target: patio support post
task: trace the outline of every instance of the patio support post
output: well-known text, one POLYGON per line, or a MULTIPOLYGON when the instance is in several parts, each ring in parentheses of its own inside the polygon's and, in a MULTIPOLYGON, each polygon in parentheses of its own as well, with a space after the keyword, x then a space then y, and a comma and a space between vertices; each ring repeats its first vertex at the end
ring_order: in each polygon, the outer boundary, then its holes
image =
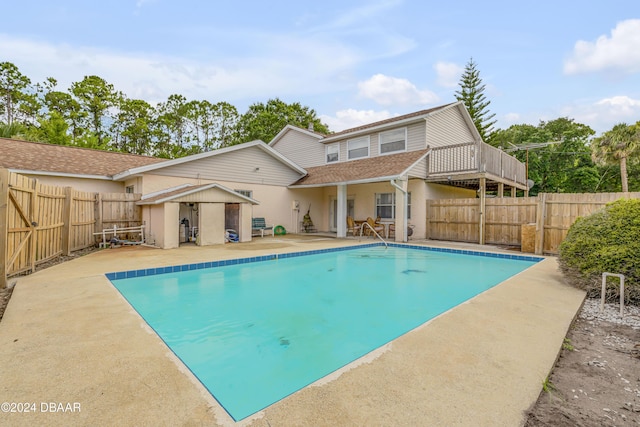
POLYGON ((485 210, 486 194, 486 178, 480 178, 480 189, 479 187, 480 192, 479 197, 480 195, 479 224, 479 244, 485 244, 485 214, 486 208, 485 210))
POLYGON ((401 179, 397 180, 392 180, 391 183, 396 189, 395 194, 395 224, 396 234, 395 241, 400 242, 408 242, 408 236, 407 230, 408 222, 408 211, 407 207, 408 201, 408 180, 406 176, 401 179))
POLYGON ((345 238, 346 236, 347 199, 347 184, 338 184, 337 187, 337 214, 336 218, 337 236, 339 238, 345 238))

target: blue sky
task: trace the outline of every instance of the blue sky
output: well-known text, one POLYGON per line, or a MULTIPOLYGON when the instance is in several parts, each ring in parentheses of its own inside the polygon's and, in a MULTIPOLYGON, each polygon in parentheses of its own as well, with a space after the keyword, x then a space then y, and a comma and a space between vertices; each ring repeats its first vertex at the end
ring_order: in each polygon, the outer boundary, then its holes
POLYGON ((636 0, 611 0, 606 2, 564 1, 511 2, 503 1, 465 1, 447 2, 387 0, 302 2, 284 1, 223 1, 113 0, 109 2, 22 0, 3 4, 3 24, 0 28, 0 61, 12 62, 35 83, 50 76, 58 79, 60 91, 87 75, 99 75, 131 98, 144 99, 154 104, 177 92, 190 99, 230 102, 243 114, 250 104, 278 97, 287 102, 299 102, 312 108, 334 131, 452 102, 462 69, 472 56, 477 65, 500 129, 518 123, 536 124, 540 121, 569 116, 601 133, 619 122, 633 123, 640 120, 640 7, 636 0))

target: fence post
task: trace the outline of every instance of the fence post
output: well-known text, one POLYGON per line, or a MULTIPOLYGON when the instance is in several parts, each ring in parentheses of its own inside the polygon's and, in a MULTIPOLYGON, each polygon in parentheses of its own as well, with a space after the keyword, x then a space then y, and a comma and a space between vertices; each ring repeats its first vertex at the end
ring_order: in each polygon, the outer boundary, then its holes
POLYGON ((430 238, 430 226, 431 206, 431 202, 428 198, 426 201, 426 212, 425 219, 426 217, 425 230, 425 238, 428 239, 430 238))
POLYGON ((8 220, 7 216, 8 212, 9 172, 6 168, 0 168, 0 244, 0 270, 0 289, 3 289, 7 287, 7 280, 6 273, 7 269, 6 264, 8 256, 7 252, 8 234, 8 220))
POLYGON ((73 187, 65 187, 64 190, 65 198, 63 216, 64 224, 62 230, 62 251, 66 256, 70 255, 71 251, 71 237, 72 229, 71 218, 73 191, 73 187))
POLYGON ((31 271, 33 274, 36 270, 37 241, 38 237, 38 227, 41 225, 38 223, 39 215, 38 184, 38 180, 33 178, 32 183, 33 187, 33 191, 31 194, 31 215, 30 220, 33 228, 31 240, 30 251, 30 259, 31 271))
POLYGON ((98 233, 103 230, 102 211, 102 193, 95 193, 95 197, 96 199, 94 209, 94 216, 95 222, 94 229, 94 233, 98 233))
POLYGON ((485 242, 485 226, 486 194, 486 178, 482 177, 484 178, 480 178, 480 198, 479 221, 479 244, 484 246, 485 242))
POLYGON ((544 228, 546 221, 546 193, 540 193, 538 197, 536 209, 536 222, 535 245, 535 254, 542 255, 544 251, 544 228))

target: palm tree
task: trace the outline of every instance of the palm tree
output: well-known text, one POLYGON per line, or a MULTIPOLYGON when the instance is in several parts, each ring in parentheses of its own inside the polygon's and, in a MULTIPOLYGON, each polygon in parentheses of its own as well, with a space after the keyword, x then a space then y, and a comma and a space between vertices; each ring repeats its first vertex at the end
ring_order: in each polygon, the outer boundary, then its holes
POLYGON ((627 164, 638 161, 640 157, 640 121, 634 125, 628 125, 625 123, 616 124, 612 129, 604 133, 600 137, 593 139, 591 144, 592 156, 594 162, 601 164, 614 164, 619 163, 621 176, 622 188, 622 192, 628 192, 628 179, 627 164))

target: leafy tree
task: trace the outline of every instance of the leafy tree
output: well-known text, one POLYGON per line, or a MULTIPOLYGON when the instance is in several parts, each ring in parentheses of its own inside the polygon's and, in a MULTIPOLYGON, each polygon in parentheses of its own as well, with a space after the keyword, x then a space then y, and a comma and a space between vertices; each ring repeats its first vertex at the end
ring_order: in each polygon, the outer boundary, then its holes
POLYGON ((294 125, 303 128, 308 128, 311 123, 315 131, 326 134, 330 133, 328 127, 317 118, 315 110, 309 108, 298 103, 288 104, 277 98, 269 100, 266 104, 260 103, 256 103, 251 105, 246 113, 242 115, 238 123, 238 134, 236 143, 258 140, 269 142, 288 124, 294 125))
POLYGON ((624 123, 617 124, 610 130, 592 141, 591 148, 594 161, 603 165, 619 163, 620 168, 621 186, 623 192, 629 192, 628 173, 628 164, 636 164, 640 159, 640 121, 635 124, 630 126, 624 123))
POLYGON ((190 142, 189 133, 187 127, 187 112, 188 110, 186 98, 182 95, 176 94, 171 94, 165 103, 160 103, 157 108, 158 114, 155 129, 156 145, 157 155, 170 158, 179 157, 190 151, 190 142))
POLYGON ((13 124, 21 104, 32 100, 32 97, 29 97, 26 91, 31 83, 31 80, 20 72, 17 66, 9 62, 0 62, 0 113, 4 118, 4 122, 9 126, 13 124))
POLYGON ((595 133, 590 127, 568 118, 559 118, 548 122, 541 121, 537 127, 525 124, 511 126, 506 130, 497 130, 492 137, 492 143, 510 152, 527 165, 528 178, 534 181, 534 185, 530 192, 531 196, 541 192, 595 192, 601 180, 598 169, 591 160, 588 146, 589 138, 595 133), (543 146, 535 147, 534 143, 553 143, 543 146))
POLYGON ((26 134, 26 139, 37 142, 45 142, 58 145, 71 145, 72 138, 68 131, 69 126, 62 116, 57 111, 53 111, 45 118, 41 118, 39 121, 39 126, 29 128, 26 134))
POLYGON ((14 121, 11 125, 0 122, 0 138, 22 138, 26 131, 26 127, 20 123, 14 121))
MULTIPOLYGON (((116 92, 113 86, 100 77, 92 75, 93 76, 85 76, 81 82, 76 82, 71 85, 71 92, 85 114, 78 117, 80 123, 90 131, 98 146, 106 146, 109 139, 108 131, 106 122, 110 115, 109 110, 117 104, 120 94, 116 92)), ((91 146, 95 145, 91 136, 88 136, 88 140, 83 143, 85 146, 88 142, 91 146)))
POLYGON ((465 67, 459 83, 461 89, 455 92, 456 99, 463 102, 471 117, 480 135, 485 142, 489 142, 496 120, 491 120, 495 117, 495 113, 489 113, 488 107, 490 103, 484 94, 485 87, 477 69, 477 65, 471 58, 465 67))
POLYGON ((236 125, 239 119, 239 115, 235 107, 225 102, 213 104, 205 100, 203 101, 192 101, 187 104, 187 109, 186 116, 190 126, 191 141, 196 142, 202 151, 208 151, 230 145, 236 125))
POLYGON ((124 98, 119 104, 119 111, 114 120, 110 128, 112 139, 111 146, 119 151, 143 155, 148 154, 152 151, 153 143, 153 128, 155 121, 155 110, 147 101, 124 98))

